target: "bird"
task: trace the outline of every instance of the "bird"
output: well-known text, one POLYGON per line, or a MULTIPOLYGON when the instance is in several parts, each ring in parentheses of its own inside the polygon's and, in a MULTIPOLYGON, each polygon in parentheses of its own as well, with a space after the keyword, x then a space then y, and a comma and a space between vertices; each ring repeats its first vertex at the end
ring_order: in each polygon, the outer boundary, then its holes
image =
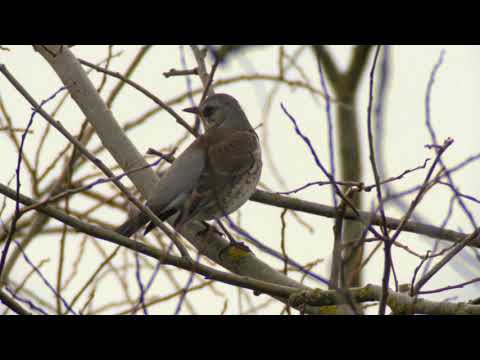
MULTIPOLYGON (((211 220, 217 220, 239 209, 251 196, 255 191, 261 175, 262 167, 261 147, 258 136, 253 128, 239 103, 233 96, 226 94, 214 94, 209 96, 197 107, 188 108, 183 111, 200 116, 206 132, 198 137, 177 158, 155 186, 152 197, 145 204, 163 221, 175 216, 174 227, 177 231, 188 222, 195 220, 205 222, 211 220)), ((140 211, 114 230, 120 234, 129 237, 149 222, 144 232, 144 236, 155 227, 146 214, 140 211)), ((230 237, 230 243, 234 240, 230 237)))

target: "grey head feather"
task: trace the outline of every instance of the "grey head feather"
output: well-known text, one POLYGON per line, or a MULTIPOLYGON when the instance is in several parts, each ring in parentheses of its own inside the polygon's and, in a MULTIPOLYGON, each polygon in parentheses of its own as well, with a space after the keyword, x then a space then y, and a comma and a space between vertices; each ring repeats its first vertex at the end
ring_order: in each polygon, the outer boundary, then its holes
POLYGON ((251 130, 253 129, 238 101, 232 96, 225 94, 216 94, 209 97, 200 105, 199 109, 205 121, 205 126, 207 130, 211 128, 230 128, 238 130, 251 130))

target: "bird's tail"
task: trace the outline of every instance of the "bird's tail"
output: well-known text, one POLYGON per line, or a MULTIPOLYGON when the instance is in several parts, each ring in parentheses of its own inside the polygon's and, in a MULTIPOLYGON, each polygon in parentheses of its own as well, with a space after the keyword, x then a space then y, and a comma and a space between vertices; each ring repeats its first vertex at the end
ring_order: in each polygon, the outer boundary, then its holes
POLYGON ((129 237, 138 231, 141 227, 145 225, 149 220, 148 216, 142 212, 138 214, 133 216, 121 225, 115 229, 115 233, 116 232, 127 237, 129 237))
MULTIPOLYGON (((129 237, 138 231, 142 227, 150 221, 150 218, 142 212, 133 216, 121 225, 115 229, 115 233, 116 232, 127 237, 129 237)), ((157 215, 160 220, 164 221, 177 212, 177 209, 170 209, 157 215)), ((151 221, 145 230, 144 235, 151 231, 151 230, 157 226, 153 223, 151 221)))

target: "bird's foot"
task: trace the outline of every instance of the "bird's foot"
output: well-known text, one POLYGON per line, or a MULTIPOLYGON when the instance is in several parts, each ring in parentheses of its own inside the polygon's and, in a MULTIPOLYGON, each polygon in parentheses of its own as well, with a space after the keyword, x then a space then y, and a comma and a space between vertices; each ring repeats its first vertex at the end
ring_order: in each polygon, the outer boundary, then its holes
POLYGON ((195 234, 198 236, 204 237, 206 234, 214 233, 220 236, 224 236, 224 233, 220 232, 215 226, 211 225, 204 221, 202 221, 202 224, 206 227, 195 234))
POLYGON ((236 254, 235 250, 239 250, 245 253, 250 253, 252 252, 248 246, 243 242, 236 241, 228 231, 222 232, 218 230, 216 226, 210 224, 202 220, 202 224, 206 227, 195 234, 198 236, 205 236, 210 233, 214 233, 220 236, 226 236, 229 240, 229 244, 225 248, 220 251, 220 256, 227 252, 231 254, 236 254))

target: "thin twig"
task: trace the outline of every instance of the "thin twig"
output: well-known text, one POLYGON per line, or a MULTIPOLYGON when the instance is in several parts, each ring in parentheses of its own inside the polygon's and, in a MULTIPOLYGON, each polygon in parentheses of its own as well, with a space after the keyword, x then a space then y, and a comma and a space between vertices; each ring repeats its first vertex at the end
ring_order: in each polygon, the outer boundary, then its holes
POLYGON ((65 137, 72 143, 79 152, 85 156, 109 177, 115 184, 127 197, 138 208, 149 216, 155 225, 162 229, 171 239, 175 244, 182 255, 189 261, 190 257, 187 251, 183 245, 179 240, 156 215, 153 211, 144 205, 128 191, 128 190, 120 181, 116 180, 114 175, 106 165, 99 159, 95 157, 74 137, 64 128, 62 124, 56 121, 52 118, 43 110, 23 87, 9 72, 4 65, 0 65, 0 70, 10 82, 25 98, 39 114, 43 117, 65 137))
POLYGON ((456 255, 466 246, 472 241, 480 237, 480 228, 477 228, 472 234, 466 237, 460 242, 446 255, 429 271, 417 282, 412 290, 412 294, 417 294, 424 285, 441 269, 456 255))
POLYGON ((165 78, 173 77, 178 76, 197 75, 198 75, 198 68, 193 68, 195 69, 187 70, 181 70, 171 69, 167 72, 164 72, 163 74, 165 78))
POLYGON ((180 116, 169 106, 143 87, 135 82, 125 77, 121 73, 111 71, 81 59, 79 59, 79 62, 84 65, 92 68, 100 72, 105 73, 111 76, 119 79, 128 84, 149 98, 157 104, 175 118, 176 122, 182 126, 186 129, 193 135, 195 135, 194 131, 188 123, 180 116))

